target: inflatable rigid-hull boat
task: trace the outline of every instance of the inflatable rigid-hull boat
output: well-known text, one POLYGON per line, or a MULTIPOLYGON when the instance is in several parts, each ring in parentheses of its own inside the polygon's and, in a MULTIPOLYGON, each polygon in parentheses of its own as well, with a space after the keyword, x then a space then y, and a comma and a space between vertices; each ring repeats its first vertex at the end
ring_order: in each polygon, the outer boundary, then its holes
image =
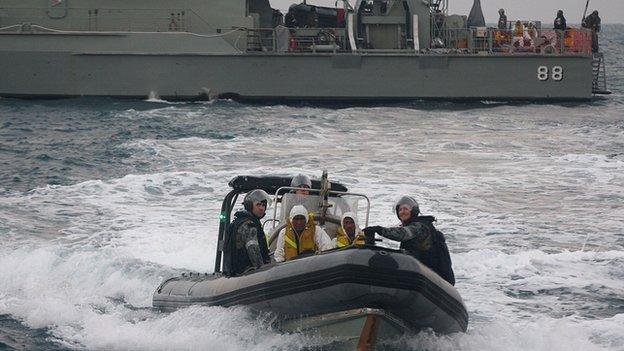
MULTIPOLYGON (((166 280, 157 289, 153 297, 153 306, 164 309, 173 309, 196 304, 214 306, 246 305, 256 310, 274 313, 282 321, 285 329, 300 329, 353 320, 360 316, 375 316, 398 332, 415 331, 430 328, 439 333, 449 333, 467 331, 468 314, 461 298, 455 288, 417 260, 402 251, 370 246, 361 246, 334 250, 281 263, 273 263, 238 277, 226 277, 220 274, 187 274, 166 280)), ((361 318, 362 323, 354 330, 360 330, 367 318, 361 318)))

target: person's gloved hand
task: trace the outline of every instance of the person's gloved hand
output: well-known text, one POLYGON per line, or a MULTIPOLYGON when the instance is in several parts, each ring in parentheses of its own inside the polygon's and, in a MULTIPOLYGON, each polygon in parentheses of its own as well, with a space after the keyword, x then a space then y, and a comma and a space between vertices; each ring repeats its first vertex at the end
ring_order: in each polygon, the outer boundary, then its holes
POLYGON ((366 235, 370 235, 372 234, 379 233, 382 231, 383 227, 379 226, 370 226, 363 229, 363 230, 366 235))
POLYGON ((370 245, 374 245, 375 243, 375 234, 381 232, 382 227, 378 226, 371 226, 363 229, 363 231, 365 234, 365 244, 370 245))

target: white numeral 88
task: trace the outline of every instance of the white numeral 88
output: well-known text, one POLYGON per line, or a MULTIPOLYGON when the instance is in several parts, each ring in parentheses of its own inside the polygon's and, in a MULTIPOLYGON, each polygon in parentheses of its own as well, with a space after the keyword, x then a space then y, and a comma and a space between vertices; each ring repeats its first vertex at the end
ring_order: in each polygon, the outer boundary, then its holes
POLYGON ((563 68, 560 66, 554 66, 550 75, 549 74, 549 68, 546 66, 539 66, 537 72, 537 76, 538 80, 542 81, 546 81, 550 78, 555 81, 561 81, 563 78, 563 68))

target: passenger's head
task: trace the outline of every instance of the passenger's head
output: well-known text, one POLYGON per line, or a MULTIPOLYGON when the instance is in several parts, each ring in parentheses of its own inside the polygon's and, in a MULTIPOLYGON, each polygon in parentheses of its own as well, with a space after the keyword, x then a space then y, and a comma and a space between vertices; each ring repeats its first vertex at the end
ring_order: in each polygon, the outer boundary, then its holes
POLYGON ((501 8, 501 10, 500 8, 498 12, 500 15, 504 15, 505 14, 505 10, 501 8))
POLYGON ((355 235, 357 226, 357 218, 355 214, 351 212, 345 212, 342 217, 341 222, 342 229, 343 229, 345 233, 352 237, 355 235))
POLYGON ((416 216, 420 213, 419 206, 417 202, 414 198, 410 196, 404 195, 396 202, 394 207, 396 215, 400 219, 402 223, 408 222, 411 218, 416 216))
POLYGON ((559 17, 563 16, 563 14, 564 14, 562 10, 558 10, 557 15, 559 17))
MULTIPOLYGON (((309 189, 313 186, 311 180, 308 176, 301 174, 298 175, 292 178, 291 183, 291 187, 301 188, 305 188, 309 189)), ((307 190, 296 190, 295 193, 301 195, 309 195, 309 191, 307 190)))
POLYGON ((592 13, 592 15, 597 16, 599 15, 599 12, 596 10, 595 9, 592 13))
POLYGON ((245 197, 243 201, 244 209, 252 213, 259 218, 263 218, 265 215, 267 207, 270 205, 271 201, 270 197, 264 190, 256 189, 249 192, 245 197))
POLYGON ((302 205, 295 205, 291 210, 289 216, 292 226, 295 231, 300 232, 304 230, 308 219, 308 213, 306 208, 302 205))

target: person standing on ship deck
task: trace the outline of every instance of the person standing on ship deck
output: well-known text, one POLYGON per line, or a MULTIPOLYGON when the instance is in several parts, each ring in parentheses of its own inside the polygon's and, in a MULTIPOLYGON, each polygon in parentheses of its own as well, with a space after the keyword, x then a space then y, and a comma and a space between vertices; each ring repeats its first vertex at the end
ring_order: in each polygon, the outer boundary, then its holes
POLYGON ((599 52, 598 35, 597 33, 601 31, 601 20, 599 14, 597 10, 595 10, 590 15, 583 19, 582 23, 582 27, 592 30, 592 52, 596 53, 599 52))
POLYGON ((554 21, 554 29, 557 30, 563 31, 567 30, 567 24, 566 20, 564 16, 564 12, 562 10, 558 10, 556 19, 554 21))
POLYGON ((507 17, 505 14, 505 10, 501 8, 499 11, 498 29, 501 30, 507 30, 507 17))

